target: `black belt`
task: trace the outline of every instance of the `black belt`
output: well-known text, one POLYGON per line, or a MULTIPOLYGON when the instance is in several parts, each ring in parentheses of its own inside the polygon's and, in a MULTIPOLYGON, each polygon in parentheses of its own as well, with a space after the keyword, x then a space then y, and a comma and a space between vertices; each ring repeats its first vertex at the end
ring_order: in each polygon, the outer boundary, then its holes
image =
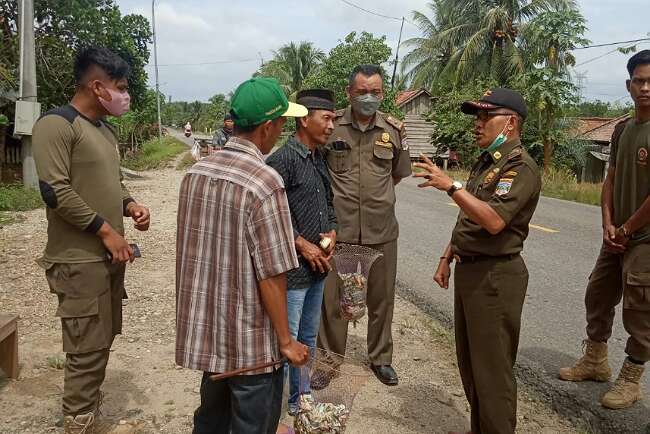
POLYGON ((484 255, 466 256, 454 255, 454 257, 458 263, 472 263, 476 262, 489 260, 500 261, 511 260, 516 258, 520 256, 518 252, 514 254, 500 255, 484 255))

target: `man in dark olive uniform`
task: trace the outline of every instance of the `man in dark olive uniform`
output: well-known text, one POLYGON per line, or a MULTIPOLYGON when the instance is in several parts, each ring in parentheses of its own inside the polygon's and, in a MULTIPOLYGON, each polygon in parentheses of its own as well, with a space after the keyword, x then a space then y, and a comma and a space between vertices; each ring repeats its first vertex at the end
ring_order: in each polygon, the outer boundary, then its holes
POLYGON ((415 165, 425 171, 414 176, 428 179, 419 187, 433 187, 447 192, 461 210, 449 244, 441 257, 434 280, 442 287, 447 289, 451 272, 450 264, 455 258, 455 330, 458 364, 466 395, 471 407, 471 433, 476 434, 510 434, 515 432, 516 422, 517 387, 513 369, 518 349, 521 315, 528 282, 528 271, 520 253, 529 230, 529 224, 538 203, 541 187, 541 178, 537 165, 522 146, 520 139, 522 124, 527 115, 527 107, 520 93, 507 89, 494 89, 489 91, 478 101, 469 101, 462 104, 461 109, 464 113, 475 115, 475 134, 477 144, 483 151, 471 171, 466 187, 450 178, 429 160, 415 165))

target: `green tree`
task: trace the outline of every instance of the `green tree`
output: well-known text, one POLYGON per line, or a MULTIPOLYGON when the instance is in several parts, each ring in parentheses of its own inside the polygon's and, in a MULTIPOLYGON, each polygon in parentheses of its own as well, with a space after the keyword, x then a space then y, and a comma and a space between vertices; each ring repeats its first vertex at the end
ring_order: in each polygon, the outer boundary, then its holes
POLYGON ((539 135, 544 148, 544 167, 546 171, 551 167, 555 144, 559 142, 558 137, 565 135, 562 126, 557 120, 565 116, 566 108, 577 103, 577 88, 571 81, 568 68, 575 65, 575 59, 571 52, 576 46, 590 43, 582 35, 586 31, 585 20, 576 9, 564 9, 555 11, 546 11, 541 13, 530 22, 524 40, 529 42, 527 54, 533 67, 520 77, 520 86, 529 104, 533 106, 539 135), (533 65, 543 65, 538 67, 533 65))
MULTIPOLYGON (((144 68, 149 59, 149 51, 147 45, 151 40, 151 33, 148 20, 140 15, 122 15, 118 7, 113 0, 79 0, 57 1, 35 0, 35 39, 37 78, 39 86, 39 100, 46 109, 67 103, 74 93, 73 63, 76 51, 82 46, 95 45, 107 47, 123 57, 131 65, 132 71, 129 87, 133 102, 133 107, 137 108, 146 103, 146 88, 147 75, 144 68)), ((0 0, 0 9, 3 13, 0 22, 0 71, 14 79, 15 84, 17 75, 19 50, 17 28, 18 2, 13 0, 0 0)))
POLYGON ((527 32, 531 21, 544 12, 578 9, 574 0, 475 0, 464 2, 453 0, 435 0, 427 5, 435 18, 431 19, 421 12, 414 12, 413 17, 423 33, 423 37, 407 40, 405 44, 413 48, 414 53, 406 57, 406 68, 410 68, 414 79, 423 83, 427 82, 426 74, 431 75, 435 80, 452 78, 456 84, 487 75, 501 85, 506 84, 511 77, 526 70, 526 56, 521 41, 527 32))
MULTIPOLYGON (((335 93, 337 108, 342 108, 348 104, 345 89, 348 84, 348 78, 355 66, 362 64, 373 64, 380 65, 385 64, 389 61, 391 54, 391 49, 386 43, 386 36, 376 37, 367 32, 362 32, 359 36, 355 31, 346 36, 344 40, 332 49, 320 68, 305 80, 305 87, 318 87, 330 89, 335 93)), ((395 91, 390 91, 389 76, 383 71, 385 96, 380 110, 400 116, 400 112, 395 105, 395 91)))
POLYGON ((311 74, 316 71, 326 56, 323 51, 317 48, 310 42, 303 41, 299 43, 291 42, 283 46, 278 50, 274 52, 274 58, 260 68, 256 75, 271 77, 276 78, 281 84, 287 95, 292 95, 301 90, 304 80, 311 74))

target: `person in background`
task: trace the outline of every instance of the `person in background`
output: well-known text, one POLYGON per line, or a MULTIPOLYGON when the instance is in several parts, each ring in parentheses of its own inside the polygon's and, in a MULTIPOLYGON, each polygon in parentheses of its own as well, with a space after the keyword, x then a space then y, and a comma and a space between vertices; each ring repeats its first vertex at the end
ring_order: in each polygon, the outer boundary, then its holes
POLYGON ((287 116, 300 117, 307 115, 307 108, 289 102, 276 80, 267 78, 253 78, 240 85, 233 96, 231 112, 235 125, 234 134, 221 151, 198 162, 186 174, 181 185, 178 210, 176 287, 177 315, 176 364, 203 372, 200 389, 201 404, 194 414, 194 434, 221 433, 271 434, 276 432, 281 412, 283 380, 283 357, 297 367, 308 361, 309 349, 292 338, 288 324, 286 286, 286 273, 298 266, 290 212, 282 178, 264 162, 263 155, 269 153, 280 136, 287 116), (232 373, 229 378, 213 382, 210 375, 232 373), (238 374, 232 372, 241 369, 249 370, 238 374))
MULTIPOLYGON (((311 348, 315 348, 319 325, 324 283, 330 269, 330 262, 336 240, 336 222, 330 178, 325 160, 318 147, 325 145, 333 131, 333 121, 335 117, 335 105, 333 92, 325 89, 301 90, 297 95, 297 102, 309 110, 308 116, 296 119, 296 133, 286 144, 267 159, 267 163, 277 171, 284 181, 290 209, 296 250, 299 255, 300 267, 287 273, 288 286, 287 297, 290 332, 295 339, 311 348)), ((297 414, 299 394, 310 394, 309 378, 301 378, 299 368, 290 367, 289 414, 297 414)))
MULTIPOLYGON (((113 338, 122 331, 122 301, 126 296, 124 285, 126 263, 134 260, 134 252, 125 239, 123 217, 130 217, 139 231, 149 230, 150 210, 135 201, 121 181, 118 141, 114 128, 104 120, 106 116, 120 116, 129 110, 128 77, 131 69, 124 60, 106 48, 91 47, 80 50, 73 65, 76 87, 71 104, 50 110, 35 124, 33 132, 34 155, 41 194, 47 207, 48 235, 44 256, 37 261, 45 270, 50 289, 58 298, 57 316, 61 318, 64 350, 66 354, 63 393, 64 430, 66 434, 105 432, 111 424, 98 420, 102 395, 100 389, 104 381, 113 338)), ((124 425, 119 432, 131 432, 124 425)))
POLYGON ((190 123, 189 121, 185 124, 184 129, 184 134, 186 137, 190 137, 192 134, 192 128, 190 123))
POLYGON ((215 133, 212 140, 212 147, 217 150, 222 148, 232 135, 234 126, 231 113, 227 113, 224 117, 223 124, 222 128, 218 129, 215 133))

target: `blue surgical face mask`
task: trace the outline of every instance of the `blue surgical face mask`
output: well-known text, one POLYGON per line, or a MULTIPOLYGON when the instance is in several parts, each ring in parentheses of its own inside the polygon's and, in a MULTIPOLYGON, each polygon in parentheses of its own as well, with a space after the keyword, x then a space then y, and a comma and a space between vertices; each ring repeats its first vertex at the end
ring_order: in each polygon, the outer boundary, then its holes
POLYGON ((511 118, 509 118, 501 133, 496 137, 487 149, 488 152, 492 152, 501 146, 502 144, 506 142, 508 137, 507 135, 507 131, 509 123, 511 118))

